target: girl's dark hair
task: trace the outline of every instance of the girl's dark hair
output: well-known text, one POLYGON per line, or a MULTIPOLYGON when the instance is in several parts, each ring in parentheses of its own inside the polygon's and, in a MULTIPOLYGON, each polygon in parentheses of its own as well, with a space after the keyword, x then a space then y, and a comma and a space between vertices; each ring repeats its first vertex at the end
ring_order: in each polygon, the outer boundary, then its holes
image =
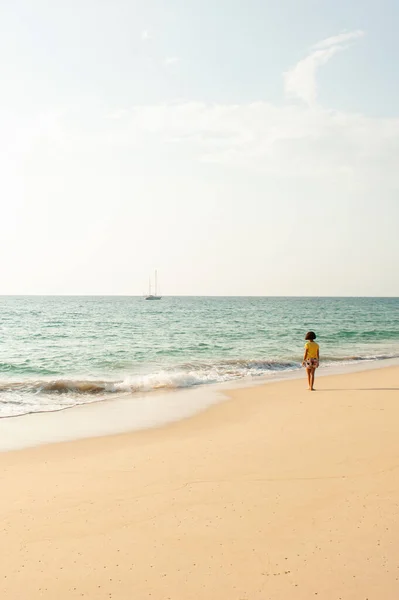
POLYGON ((311 341, 315 340, 317 336, 316 335, 313 331, 310 331, 306 334, 305 339, 306 340, 311 340, 311 341))

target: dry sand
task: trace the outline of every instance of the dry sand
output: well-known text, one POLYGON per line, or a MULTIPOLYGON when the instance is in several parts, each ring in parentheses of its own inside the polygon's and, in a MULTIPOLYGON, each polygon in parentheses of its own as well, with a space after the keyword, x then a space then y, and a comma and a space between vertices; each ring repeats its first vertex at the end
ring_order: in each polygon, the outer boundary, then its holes
POLYGON ((96 600, 292 600, 398 600, 399 596, 399 367, 386 369, 318 378, 318 392, 307 392, 304 380, 285 381, 233 392, 229 400, 187 420, 155 430, 66 443, 1 454, 0 535, 1 553, 0 600, 59 600, 81 598, 96 600))

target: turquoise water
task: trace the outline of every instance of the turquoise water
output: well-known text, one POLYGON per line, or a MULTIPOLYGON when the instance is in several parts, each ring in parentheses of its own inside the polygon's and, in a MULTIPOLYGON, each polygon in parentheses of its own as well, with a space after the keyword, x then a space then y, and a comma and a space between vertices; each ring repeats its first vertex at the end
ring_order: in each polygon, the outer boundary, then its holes
POLYGON ((173 389, 267 375, 272 372, 300 369, 305 332, 310 329, 316 330, 321 348, 321 357, 325 364, 363 360, 377 360, 399 356, 399 298, 355 298, 167 297, 158 302, 146 302, 142 297, 0 297, 0 417, 65 408, 76 404, 109 398, 111 394, 123 395, 160 389, 173 389))

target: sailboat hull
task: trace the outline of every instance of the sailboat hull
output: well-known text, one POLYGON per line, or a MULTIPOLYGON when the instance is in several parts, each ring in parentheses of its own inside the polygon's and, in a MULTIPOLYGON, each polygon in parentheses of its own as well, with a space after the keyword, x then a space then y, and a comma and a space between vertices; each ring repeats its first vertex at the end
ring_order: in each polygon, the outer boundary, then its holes
POLYGON ((155 271, 155 292, 153 295, 152 291, 151 282, 151 278, 149 281, 149 293, 145 298, 145 300, 161 300, 161 295, 160 297, 157 293, 157 271, 155 271))

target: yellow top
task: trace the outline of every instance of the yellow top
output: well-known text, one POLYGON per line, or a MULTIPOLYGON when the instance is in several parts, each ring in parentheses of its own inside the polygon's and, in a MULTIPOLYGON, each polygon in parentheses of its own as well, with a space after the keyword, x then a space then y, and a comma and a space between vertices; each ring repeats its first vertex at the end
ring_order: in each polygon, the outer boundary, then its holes
POLYGON ((312 341, 307 341, 305 345, 305 349, 307 350, 307 358, 311 359, 316 358, 317 358, 317 354, 319 349, 319 345, 316 342, 312 341))

